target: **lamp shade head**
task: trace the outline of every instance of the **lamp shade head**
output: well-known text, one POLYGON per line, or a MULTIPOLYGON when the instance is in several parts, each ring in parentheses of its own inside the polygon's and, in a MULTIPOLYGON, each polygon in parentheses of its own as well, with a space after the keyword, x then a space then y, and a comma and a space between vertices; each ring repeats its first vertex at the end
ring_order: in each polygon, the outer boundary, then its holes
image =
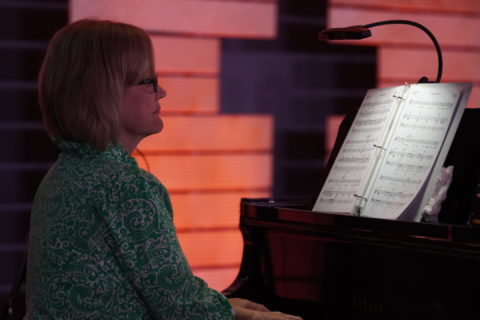
POLYGON ((372 36, 371 32, 368 28, 361 26, 350 26, 352 27, 338 28, 332 28, 324 30, 319 33, 319 40, 343 40, 352 39, 357 40, 367 38, 372 36))

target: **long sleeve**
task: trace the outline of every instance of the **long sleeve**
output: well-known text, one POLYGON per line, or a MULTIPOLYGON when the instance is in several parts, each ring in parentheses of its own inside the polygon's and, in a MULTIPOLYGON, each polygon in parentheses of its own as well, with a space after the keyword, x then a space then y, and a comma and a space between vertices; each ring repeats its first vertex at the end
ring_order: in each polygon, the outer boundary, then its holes
POLYGON ((145 174, 139 175, 121 176, 122 181, 116 181, 110 192, 108 201, 111 205, 106 207, 105 221, 113 238, 113 252, 126 277, 141 298, 157 319, 229 319, 233 317, 231 306, 223 295, 207 287, 205 282, 193 275, 179 244, 173 223, 172 210, 168 194, 162 185, 153 178, 145 174))

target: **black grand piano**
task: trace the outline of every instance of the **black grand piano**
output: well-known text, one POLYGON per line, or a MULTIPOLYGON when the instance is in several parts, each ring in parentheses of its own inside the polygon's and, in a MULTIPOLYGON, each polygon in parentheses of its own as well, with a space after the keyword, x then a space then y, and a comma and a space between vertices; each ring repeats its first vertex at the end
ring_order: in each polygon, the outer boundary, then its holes
POLYGON ((243 297, 262 303, 272 309, 302 316, 306 319, 480 319, 480 227, 472 223, 472 213, 475 209, 475 195, 480 164, 480 139, 471 139, 472 134, 478 131, 470 131, 480 124, 479 109, 465 113, 446 162, 457 166, 448 197, 439 216, 440 223, 406 222, 312 212, 312 204, 308 201, 275 201, 267 199, 245 199, 241 200, 240 225, 244 240, 244 251, 239 273, 233 284, 223 292, 230 297, 243 297))

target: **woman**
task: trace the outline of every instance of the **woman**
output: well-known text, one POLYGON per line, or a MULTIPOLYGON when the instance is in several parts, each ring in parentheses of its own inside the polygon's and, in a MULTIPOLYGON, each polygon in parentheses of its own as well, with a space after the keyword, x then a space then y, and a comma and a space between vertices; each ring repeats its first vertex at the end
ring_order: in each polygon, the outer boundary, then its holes
POLYGON ((83 20, 69 25, 57 33, 51 41, 39 75, 39 100, 47 131, 61 151, 58 159, 44 178, 36 194, 32 211, 29 254, 27 272, 27 319, 234 319, 299 319, 279 312, 270 312, 263 306, 241 299, 229 299, 209 288, 204 281, 193 276, 179 245, 172 221, 172 209, 167 191, 152 175, 140 169, 130 154, 142 139, 162 130, 159 100, 167 94, 156 81, 151 41, 145 32, 135 26, 107 21, 83 20))

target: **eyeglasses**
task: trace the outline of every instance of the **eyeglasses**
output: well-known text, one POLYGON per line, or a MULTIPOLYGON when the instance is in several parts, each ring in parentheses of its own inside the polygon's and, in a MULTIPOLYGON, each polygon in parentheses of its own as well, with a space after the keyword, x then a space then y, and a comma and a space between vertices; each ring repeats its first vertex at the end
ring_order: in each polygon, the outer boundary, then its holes
POLYGON ((149 84, 153 86, 153 89, 155 93, 157 93, 158 87, 158 79, 155 77, 151 77, 153 78, 149 78, 141 80, 138 84, 139 85, 144 85, 149 84))

